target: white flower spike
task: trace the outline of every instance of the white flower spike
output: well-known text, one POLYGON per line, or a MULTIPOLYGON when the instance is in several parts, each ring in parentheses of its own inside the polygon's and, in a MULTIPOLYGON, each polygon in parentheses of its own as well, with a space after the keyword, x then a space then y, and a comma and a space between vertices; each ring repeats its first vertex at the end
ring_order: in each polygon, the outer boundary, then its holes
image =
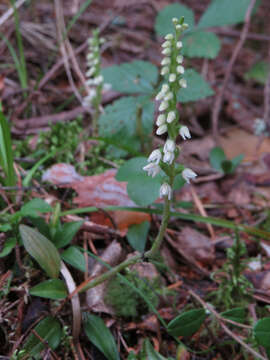
POLYGON ((154 177, 160 172, 161 168, 156 164, 152 162, 142 168, 144 169, 142 170, 146 171, 148 176, 150 176, 154 177))
POLYGON ((187 126, 181 126, 180 130, 179 132, 181 136, 184 140, 192 138, 191 137, 191 135, 189 130, 187 126))
POLYGON ((187 168, 183 170, 182 175, 182 176, 187 183, 190 183, 190 180, 195 179, 193 178, 197 177, 197 175, 194 171, 189 168, 187 168))
POLYGON ((172 189, 170 185, 166 183, 165 183, 161 185, 160 190, 160 197, 168 197, 169 200, 171 200, 172 196, 172 189))
POLYGON ((162 157, 161 151, 157 149, 153 151, 152 152, 149 156, 147 161, 149 162, 153 162, 158 165, 162 157))

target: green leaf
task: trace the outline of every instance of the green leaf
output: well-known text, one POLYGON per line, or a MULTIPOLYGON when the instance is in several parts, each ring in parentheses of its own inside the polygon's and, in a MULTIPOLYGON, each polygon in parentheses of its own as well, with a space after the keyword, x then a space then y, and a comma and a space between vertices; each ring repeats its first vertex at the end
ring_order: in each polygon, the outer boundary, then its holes
POLYGON ((5 176, 4 177, 4 184, 7 186, 15 186, 16 182, 16 177, 13 165, 13 154, 11 137, 10 130, 7 120, 2 111, 1 102, 0 105, 0 168, 1 166, 5 176))
POLYGON ((127 188, 127 192, 130 198, 137 204, 141 206, 146 206, 152 204, 159 196, 159 192, 160 186, 162 182, 162 176, 158 175, 153 178, 147 175, 143 168, 147 163, 147 159, 142 157, 138 157, 127 161, 123 166, 121 166, 116 175, 116 179, 119 181, 128 181, 127 188))
POLYGON ((167 360, 167 359, 158 353, 153 347, 151 343, 147 338, 144 342, 142 352, 143 353, 141 357, 139 357, 143 360, 167 360))
POLYGON ((114 65, 106 68, 102 70, 105 82, 111 85, 113 90, 123 93, 127 93, 131 94, 138 93, 152 94, 153 90, 158 78, 158 70, 156 66, 149 62, 137 60, 129 63, 123 63, 119 65, 114 65))
POLYGON ((109 330, 101 318, 97 316, 88 314, 85 313, 83 323, 85 332, 88 338, 105 356, 109 360, 120 360, 120 358, 114 338, 109 330))
POLYGON ((103 137, 114 138, 120 143, 127 144, 129 139, 135 136, 139 136, 136 116, 138 108, 142 108, 141 133, 147 135, 151 134, 153 126, 154 104, 148 96, 140 96, 138 97, 122 97, 121 99, 117 100, 111 105, 106 106, 105 113, 100 116, 99 121, 99 134, 103 137))
POLYGON ((156 33, 160 36, 164 36, 168 34, 169 33, 174 33, 174 27, 172 23, 172 18, 176 17, 180 19, 183 15, 184 17, 185 23, 188 23, 190 30, 194 25, 194 15, 192 10, 186 6, 178 4, 174 3, 176 4, 172 4, 165 7, 159 12, 157 18, 156 16, 155 29, 156 33))
POLYGON ((232 162, 230 160, 226 159, 227 160, 222 161, 221 165, 222 171, 224 174, 228 174, 232 173, 232 162))
POLYGON ((236 307, 238 308, 231 309, 221 313, 220 315, 225 318, 236 322, 239 323, 244 323, 246 319, 247 313, 245 308, 241 307, 236 307))
POLYGON ((241 154, 237 156, 231 160, 232 166, 232 173, 233 173, 238 165, 243 161, 244 157, 244 156, 245 155, 241 154))
POLYGON ((184 103, 192 101, 196 101, 205 98, 214 94, 213 90, 211 88, 207 82, 203 79, 201 75, 194 70, 192 69, 187 69, 183 77, 187 80, 187 88, 183 88, 179 90, 177 98, 179 102, 184 103))
MULTIPOLYGON (((44 341, 48 343, 48 345, 52 350, 56 349, 60 342, 62 336, 62 332, 60 324, 57 320, 50 316, 48 316, 40 322, 34 329, 37 333, 44 341)), ((39 359, 41 351, 44 350, 45 346, 33 333, 27 339, 24 348, 25 351, 36 359, 39 359)))
POLYGON ((256 63, 255 63, 244 76, 245 79, 248 80, 254 80, 256 81, 260 84, 265 85, 265 84, 267 80, 270 69, 270 67, 268 63, 264 61, 260 61, 256 63))
POLYGON ((57 248, 61 248, 69 244, 79 230, 83 223, 83 221, 78 221, 76 222, 72 222, 66 223, 58 230, 57 230, 53 240, 54 243, 57 248))
POLYGON ((35 286, 31 288, 29 292, 31 295, 40 297, 44 298, 55 299, 62 299, 66 297, 67 296, 67 292, 65 284, 62 280, 58 279, 52 279, 42 282, 35 286))
POLYGON ((83 272, 85 272, 86 268, 84 255, 82 253, 78 248, 74 246, 71 246, 61 253, 61 256, 63 260, 79 270, 83 272))
POLYGON ((270 317, 265 317, 257 322, 254 327, 253 329, 254 335, 259 345, 261 345, 265 347, 266 348, 270 348, 270 317))
POLYGON ((219 52, 221 47, 219 38, 215 34, 211 32, 201 31, 197 31, 186 35, 183 39, 183 49, 182 51, 183 55, 191 58, 195 57, 202 58, 206 58, 213 59, 217 56, 219 52))
POLYGON ((24 246, 26 250, 38 263, 48 275, 49 277, 56 278, 58 277, 60 269, 60 256, 57 249, 54 244, 36 230, 28 226, 24 225, 20 225, 19 228, 20 233, 24 246))
POLYGON ((229 0, 213 0, 207 9, 202 16, 197 27, 201 28, 221 26, 231 25, 240 23, 244 21, 245 15, 248 7, 250 3, 250 0, 239 0, 235 1, 229 0))
POLYGON ((20 215, 25 217, 28 216, 37 217, 40 215, 37 213, 45 213, 50 212, 52 211, 52 207, 50 205, 40 198, 34 198, 27 203, 21 207, 20 211, 20 215))
POLYGON ((168 329, 171 334, 175 336, 191 336, 198 331, 200 327, 204 321, 206 317, 206 313, 204 309, 203 308, 199 309, 191 310, 179 315, 168 324, 168 329))
POLYGON ((222 166, 222 162, 226 160, 226 157, 224 152, 222 148, 220 147, 216 147, 212 149, 210 153, 210 163, 212 167, 213 168, 219 171, 223 172, 222 166))
POLYGON ((1 252, 0 253, 0 258, 2 258, 6 256, 12 251, 16 244, 16 238, 12 237, 14 238, 10 238, 6 240, 3 247, 1 252))
POLYGON ((150 226, 149 222, 145 221, 140 224, 133 225, 128 228, 127 238, 129 243, 133 248, 133 249, 138 251, 142 253, 144 252, 147 238, 150 226))

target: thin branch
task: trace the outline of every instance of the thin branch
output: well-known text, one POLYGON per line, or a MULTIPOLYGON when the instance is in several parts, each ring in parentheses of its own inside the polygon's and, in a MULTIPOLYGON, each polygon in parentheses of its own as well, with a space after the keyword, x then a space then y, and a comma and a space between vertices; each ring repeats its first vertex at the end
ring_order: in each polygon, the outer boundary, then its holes
MULTIPOLYGON (((264 89, 264 114, 263 116, 264 122, 266 125, 269 131, 270 131, 270 70, 268 76, 264 89)), ((268 65, 270 62, 270 45, 269 43, 268 56, 268 65)))
POLYGON ((0 18, 0 27, 13 15, 14 11, 14 9, 17 9, 23 5, 26 0, 18 0, 15 4, 15 5, 9 8, 0 18))
POLYGON ((234 50, 227 67, 224 80, 221 88, 218 94, 217 94, 213 108, 212 117, 212 127, 214 139, 217 141, 218 139, 218 122, 219 116, 223 102, 223 98, 232 70, 234 64, 245 41, 248 33, 252 11, 255 4, 256 0, 251 0, 246 12, 244 25, 241 33, 240 38, 234 50))

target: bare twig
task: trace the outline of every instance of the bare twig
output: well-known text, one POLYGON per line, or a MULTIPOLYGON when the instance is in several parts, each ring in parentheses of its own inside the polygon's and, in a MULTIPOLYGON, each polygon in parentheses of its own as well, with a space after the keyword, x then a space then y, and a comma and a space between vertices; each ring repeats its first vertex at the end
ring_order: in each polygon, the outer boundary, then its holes
POLYGON ((18 0, 15 4, 15 5, 9 8, 0 18, 0 27, 12 16, 14 12, 14 8, 18 9, 19 7, 23 5, 26 0, 18 0))
POLYGON ((251 17, 251 14, 256 1, 257 0, 251 0, 251 1, 246 12, 244 25, 241 33, 240 38, 234 50, 227 67, 224 80, 221 88, 216 97, 215 102, 213 107, 212 118, 212 125, 213 135, 217 143, 218 137, 218 120, 223 100, 224 93, 226 89, 232 70, 234 64, 244 43, 247 36, 251 17))
MULTIPOLYGON (((262 360, 267 360, 267 358, 266 358, 253 349, 247 344, 237 335, 230 330, 224 323, 227 319, 222 318, 214 309, 211 305, 208 304, 202 299, 193 291, 189 290, 190 295, 197 299, 198 302, 205 308, 206 308, 215 316, 225 333, 231 337, 237 342, 243 346, 247 351, 257 358, 261 359, 262 360)), ((238 326, 242 324, 234 323, 238 326)))
MULTIPOLYGON (((270 70, 268 76, 264 89, 264 114, 263 118, 266 125, 269 131, 270 131, 270 70)), ((270 61, 270 45, 269 43, 268 56, 268 65, 270 61)))

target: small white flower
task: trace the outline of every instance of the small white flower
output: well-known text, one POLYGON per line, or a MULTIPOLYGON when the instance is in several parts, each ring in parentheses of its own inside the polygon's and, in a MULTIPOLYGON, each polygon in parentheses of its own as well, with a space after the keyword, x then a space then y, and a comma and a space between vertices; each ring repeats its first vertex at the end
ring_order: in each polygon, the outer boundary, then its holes
POLYGON ((85 73, 86 77, 90 77, 95 73, 96 69, 95 67, 91 67, 86 73, 86 75, 85 73))
POLYGON ((182 55, 178 55, 176 59, 176 60, 178 64, 182 64, 183 60, 183 56, 182 55))
POLYGON ((190 26, 186 23, 183 23, 182 26, 183 30, 185 30, 190 26))
POLYGON ((159 101, 163 99, 165 95, 164 92, 160 91, 156 96, 155 98, 157 102, 158 101, 159 101))
POLYGON ((164 98, 165 101, 169 101, 169 100, 173 99, 173 94, 174 93, 170 92, 166 94, 164 98))
POLYGON ((150 162, 154 162, 155 164, 159 164, 159 163, 161 159, 162 155, 160 150, 157 149, 153 151, 152 152, 149 156, 147 161, 150 162))
POLYGON ((106 91, 108 91, 112 89, 112 85, 108 83, 105 83, 103 86, 103 90, 106 91))
POLYGON ((183 170, 182 175, 182 176, 187 183, 190 183, 190 178, 191 180, 194 179, 196 176, 197 178, 197 174, 194 171, 189 168, 187 168, 183 170))
POLYGON ((159 173, 161 169, 160 169, 159 165, 158 165, 154 163, 150 163, 142 168, 144 169, 143 170, 147 172, 148 176, 150 176, 154 177, 159 173))
POLYGON ((163 49, 161 53, 165 55, 170 55, 171 53, 171 48, 170 48, 166 47, 168 48, 163 49))
POLYGON ((163 159, 164 164, 165 163, 169 163, 167 164, 171 165, 174 159, 174 154, 175 153, 171 152, 167 151, 169 152, 165 152, 163 159))
POLYGON ((172 22, 175 24, 177 24, 179 20, 175 17, 172 19, 172 22))
POLYGON ((96 85, 100 85, 103 81, 104 79, 102 75, 97 76, 94 80, 94 84, 96 85))
POLYGON ((161 126, 161 125, 165 124, 166 120, 166 118, 165 114, 161 114, 157 117, 156 124, 157 126, 161 126))
POLYGON ((179 49, 181 49, 183 45, 181 41, 178 41, 176 44, 176 48, 179 49))
POLYGON ((189 130, 187 126, 181 126, 179 133, 185 141, 188 137, 189 140, 191 137, 191 135, 189 130))
POLYGON ((166 124, 162 124, 161 127, 160 125, 156 131, 156 134, 159 135, 161 135, 167 132, 167 126, 166 124))
POLYGON ((170 123, 174 121, 176 117, 176 115, 175 111, 170 111, 168 114, 167 119, 167 123, 170 123))
POLYGON ((94 79, 87 79, 86 81, 86 85, 89 86, 95 85, 94 84, 94 79))
POLYGON ((170 74, 169 77, 169 82, 174 82, 176 79, 176 74, 170 74))
POLYGON ((175 148, 175 142, 173 140, 169 139, 165 142, 164 149, 165 154, 167 152, 174 152, 175 148))
POLYGON ((162 67, 161 71, 161 75, 167 75, 165 74, 169 73, 169 67, 167 66, 163 66, 165 67, 162 67))
POLYGON ((165 37, 166 40, 172 40, 174 38, 173 34, 169 33, 171 34, 167 34, 165 37))
POLYGON ((168 40, 164 42, 161 46, 164 48, 170 47, 171 45, 171 41, 168 40))
POLYGON ((182 65, 178 65, 180 66, 177 66, 177 72, 180 74, 184 74, 185 70, 183 66, 182 65))
POLYGON ((166 101, 162 101, 159 107, 159 111, 163 111, 167 109, 169 105, 170 104, 166 101))
POLYGON ((163 65, 169 65, 171 61, 169 57, 164 57, 161 62, 161 65, 165 66, 163 65))
POLYGON ((169 89, 169 85, 167 84, 163 84, 161 90, 161 92, 166 93, 169 89))
POLYGON ((92 60, 94 58, 94 54, 92 53, 88 53, 87 56, 87 60, 92 60))
POLYGON ((177 24, 176 27, 177 30, 182 30, 182 26, 179 24, 177 24))
POLYGON ((182 78, 182 79, 179 80, 179 84, 182 88, 186 88, 187 86, 187 81, 186 80, 182 78))
POLYGON ((161 185, 160 190, 160 197, 168 197, 169 200, 171 200, 172 196, 172 189, 170 185, 166 183, 165 183, 161 185))

